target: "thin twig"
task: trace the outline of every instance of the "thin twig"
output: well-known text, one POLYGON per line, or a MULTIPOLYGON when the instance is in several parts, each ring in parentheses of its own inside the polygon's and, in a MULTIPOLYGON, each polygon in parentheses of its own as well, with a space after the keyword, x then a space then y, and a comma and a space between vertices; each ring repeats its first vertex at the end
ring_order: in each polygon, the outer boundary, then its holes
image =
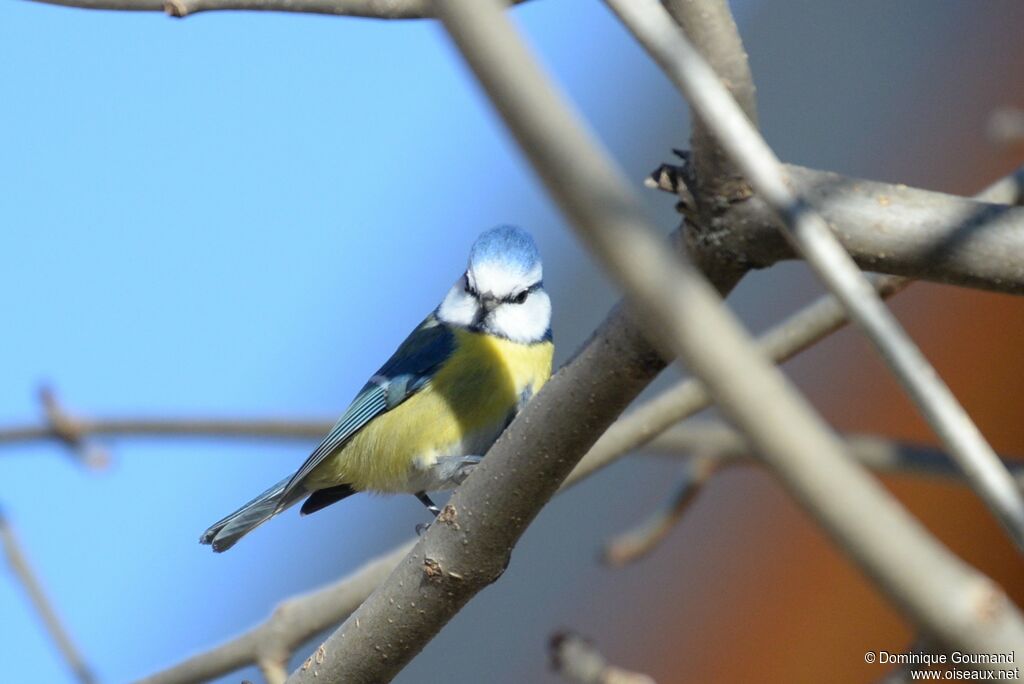
POLYGON ((760 197, 777 212, 783 229, 824 283, 843 302, 855 323, 865 331, 933 429, 962 468, 977 492, 999 519, 1019 549, 1024 552, 1024 499, 1000 460, 948 388, 870 286, 866 278, 818 214, 787 187, 780 162, 716 76, 658 0, 606 0, 623 21, 684 94, 746 176, 760 197))
MULTIPOLYGON (((675 491, 664 505, 637 526, 607 541, 602 557, 605 563, 617 567, 637 561, 654 551, 682 518, 689 505, 713 474, 728 466, 757 464, 746 441, 738 432, 722 424, 714 423, 692 423, 674 427, 659 435, 645 445, 646 450, 674 458, 683 458, 690 467, 675 491)), ((848 452, 863 465, 878 473, 939 477, 963 483, 963 474, 944 452, 931 447, 903 443, 876 436, 852 435, 845 438, 848 452)), ((1009 460, 1007 464, 1020 490, 1024 491, 1024 463, 1009 460)))
POLYGON ((75 679, 82 684, 95 684, 95 678, 46 595, 39 580, 31 567, 9 522, 0 508, 0 543, 6 560, 14 575, 23 587, 35 611, 39 616, 65 662, 74 675, 75 679))
MULTIPOLYGON (((141 11, 163 12, 173 17, 183 17, 206 11, 239 10, 307 13, 379 19, 407 19, 432 18, 429 0, 33 0, 40 3, 94 10, 141 11)), ((508 0, 510 4, 519 4, 528 0, 508 0)))
POLYGON ((652 678, 646 675, 625 670, 609 664, 593 642, 574 632, 558 632, 549 639, 549 659, 553 671, 569 682, 576 684, 655 684, 652 678))
POLYGON ((692 504, 706 483, 723 463, 714 452, 705 454, 701 453, 692 454, 685 463, 682 479, 664 505, 641 524, 626 532, 619 534, 607 543, 602 554, 602 561, 607 565, 618 567, 635 562, 653 551, 668 535, 692 504))

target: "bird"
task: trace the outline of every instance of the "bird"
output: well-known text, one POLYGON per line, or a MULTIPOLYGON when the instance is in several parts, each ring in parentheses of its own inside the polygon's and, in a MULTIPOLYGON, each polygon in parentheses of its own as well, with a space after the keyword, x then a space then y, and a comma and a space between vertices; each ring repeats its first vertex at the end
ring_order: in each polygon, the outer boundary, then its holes
POLYGON ((440 512, 427 492, 450 489, 461 484, 508 425, 550 377, 554 350, 551 327, 551 301, 544 288, 541 256, 532 235, 517 226, 499 226, 482 232, 470 248, 467 266, 438 306, 419 324, 377 372, 373 374, 329 432, 296 471, 209 528, 199 538, 216 552, 228 550, 250 531, 305 498, 300 514, 308 515, 359 492, 414 494, 435 517, 440 512))

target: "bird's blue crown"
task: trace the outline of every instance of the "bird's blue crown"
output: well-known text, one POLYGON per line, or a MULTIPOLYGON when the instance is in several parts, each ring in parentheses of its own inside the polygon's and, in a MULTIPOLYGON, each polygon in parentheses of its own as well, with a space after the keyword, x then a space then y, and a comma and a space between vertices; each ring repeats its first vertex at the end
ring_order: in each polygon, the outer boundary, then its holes
POLYGON ((527 274, 540 266, 540 253, 531 235, 519 227, 506 225, 490 229, 481 234, 471 248, 469 259, 470 268, 475 269, 481 266, 495 266, 505 270, 527 274))

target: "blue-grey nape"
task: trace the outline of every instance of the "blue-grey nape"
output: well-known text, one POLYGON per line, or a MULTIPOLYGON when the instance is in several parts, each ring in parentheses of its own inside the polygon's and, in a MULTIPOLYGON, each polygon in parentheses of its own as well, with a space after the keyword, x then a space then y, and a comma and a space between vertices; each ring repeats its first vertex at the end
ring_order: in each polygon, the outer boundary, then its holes
POLYGON ((528 273, 540 264, 540 253, 530 233, 516 226, 503 225, 488 230, 481 234, 471 248, 469 259, 470 268, 493 264, 504 268, 517 270, 524 274, 528 273))

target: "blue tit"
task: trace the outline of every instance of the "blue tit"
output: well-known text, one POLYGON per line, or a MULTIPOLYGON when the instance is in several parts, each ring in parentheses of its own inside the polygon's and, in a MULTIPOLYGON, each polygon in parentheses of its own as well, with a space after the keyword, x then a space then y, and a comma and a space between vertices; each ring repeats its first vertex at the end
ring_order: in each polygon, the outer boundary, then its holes
POLYGON ((449 291, 439 306, 420 324, 364 386, 329 433, 298 470, 210 528, 200 538, 219 552, 232 547, 240 538, 275 515, 305 498, 300 513, 309 514, 358 492, 413 493, 435 515, 439 512, 426 492, 452 488, 462 482, 519 411, 550 377, 553 352, 550 300, 542 285, 542 261, 532 237, 520 228, 504 226, 485 231, 472 245, 466 270, 449 291))

